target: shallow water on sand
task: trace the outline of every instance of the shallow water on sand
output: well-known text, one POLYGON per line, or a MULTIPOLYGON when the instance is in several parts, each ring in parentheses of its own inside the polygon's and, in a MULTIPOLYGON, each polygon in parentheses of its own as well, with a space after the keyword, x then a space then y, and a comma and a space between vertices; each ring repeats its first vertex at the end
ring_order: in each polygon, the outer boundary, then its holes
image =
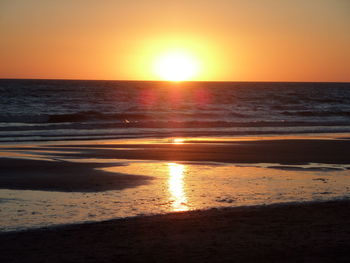
MULTIPOLYGON (((349 198, 350 172, 346 166, 313 164, 306 166, 284 166, 273 164, 266 164, 244 165, 200 162, 186 162, 109 160, 114 164, 119 161, 122 166, 114 166, 102 169, 112 172, 152 176, 154 179, 147 184, 133 188, 91 193, 18 190, 0 190, 0 219, 1 231, 8 231, 55 225, 96 221, 135 216, 220 207, 268 204, 275 203, 326 200, 337 198, 349 198)), ((97 159, 79 159, 79 162, 96 162, 97 159)))

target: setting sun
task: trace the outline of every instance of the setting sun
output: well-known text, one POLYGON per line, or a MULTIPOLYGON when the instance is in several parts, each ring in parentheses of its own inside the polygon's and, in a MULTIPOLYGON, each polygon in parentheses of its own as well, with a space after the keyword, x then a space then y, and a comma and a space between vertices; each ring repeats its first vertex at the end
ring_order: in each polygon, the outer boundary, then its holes
POLYGON ((171 52, 161 55, 155 63, 154 68, 156 74, 162 79, 168 81, 181 81, 192 80, 198 73, 200 68, 197 60, 191 55, 184 52, 174 51, 176 52, 171 52))

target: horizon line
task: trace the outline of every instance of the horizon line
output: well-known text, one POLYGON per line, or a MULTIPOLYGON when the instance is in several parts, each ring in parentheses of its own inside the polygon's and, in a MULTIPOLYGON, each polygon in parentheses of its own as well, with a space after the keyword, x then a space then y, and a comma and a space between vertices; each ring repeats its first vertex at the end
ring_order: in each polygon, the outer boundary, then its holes
POLYGON ((131 80, 125 79, 89 79, 67 78, 0 78, 0 80, 38 80, 57 81, 61 80, 62 81, 107 81, 114 82, 112 81, 119 82, 166 82, 170 83, 177 84, 192 82, 228 82, 243 83, 241 82, 248 83, 262 83, 266 82, 271 83, 350 83, 350 79, 349 81, 286 81, 288 80, 281 81, 277 81, 259 80, 260 81, 249 80, 196 80, 178 81, 156 80, 141 80, 129 79, 131 80))

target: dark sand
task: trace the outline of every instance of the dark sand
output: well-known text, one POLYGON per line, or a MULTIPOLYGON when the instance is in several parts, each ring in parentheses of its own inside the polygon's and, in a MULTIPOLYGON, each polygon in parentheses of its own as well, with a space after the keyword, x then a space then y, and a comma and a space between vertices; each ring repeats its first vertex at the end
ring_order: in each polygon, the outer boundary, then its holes
POLYGON ((144 262, 319 262, 350 262, 350 202, 346 201, 291 205, 275 205, 263 207, 237 208, 169 214, 160 216, 143 217, 81 225, 77 225, 48 229, 36 230, 14 233, 6 233, 0 234, 0 262, 144 262))
MULTIPOLYGON (((75 156, 90 158, 111 158, 134 159, 160 160, 181 161, 208 161, 238 163, 281 163, 286 164, 309 163, 350 164, 350 140, 344 139, 332 140, 320 139, 282 139, 280 140, 268 140, 246 141, 224 142, 214 142, 216 143, 201 141, 200 143, 166 144, 162 143, 152 144, 128 144, 78 145, 61 145, 58 147, 41 147, 45 150, 54 150, 74 151, 86 149, 75 156)), ((61 155, 71 155, 66 153, 61 155)))
POLYGON ((99 191, 116 190, 133 187, 148 183, 151 177, 136 175, 127 175, 108 172, 96 169, 104 167, 111 166, 111 164, 95 163, 81 163, 58 161, 30 160, 22 159, 0 158, 0 165, 1 169, 0 178, 0 188, 5 189, 39 190, 58 191, 95 192, 99 191))

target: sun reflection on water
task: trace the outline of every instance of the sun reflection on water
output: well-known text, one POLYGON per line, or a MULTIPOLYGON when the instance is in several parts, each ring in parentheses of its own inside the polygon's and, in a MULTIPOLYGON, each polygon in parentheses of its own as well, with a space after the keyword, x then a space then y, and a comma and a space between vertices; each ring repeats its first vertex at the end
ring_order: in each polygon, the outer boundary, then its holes
POLYGON ((184 165, 175 163, 168 163, 169 174, 169 178, 168 183, 170 196, 169 198, 172 203, 173 212, 174 211, 185 211, 189 210, 189 208, 187 204, 187 197, 184 188, 184 179, 185 171, 186 169, 184 165))
POLYGON ((183 144, 185 140, 182 138, 175 138, 174 140, 173 138, 173 143, 176 144, 183 144))

